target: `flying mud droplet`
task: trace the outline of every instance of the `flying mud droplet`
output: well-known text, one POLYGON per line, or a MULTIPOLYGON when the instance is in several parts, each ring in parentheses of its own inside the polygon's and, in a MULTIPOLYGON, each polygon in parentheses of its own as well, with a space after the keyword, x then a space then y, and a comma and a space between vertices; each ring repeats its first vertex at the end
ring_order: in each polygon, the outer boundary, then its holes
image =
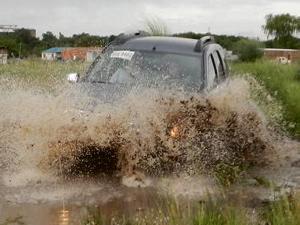
POLYGON ((247 82, 240 79, 234 79, 227 85, 221 86, 215 91, 207 95, 196 93, 187 93, 155 89, 133 90, 115 104, 101 102, 94 104, 96 100, 92 100, 83 93, 77 93, 76 97, 71 98, 66 91, 59 95, 49 95, 24 91, 6 92, 2 93, 0 114, 1 114, 0 124, 1 162, 5 171, 21 171, 27 168, 33 168, 46 174, 67 179, 80 176, 122 176, 124 185, 133 186, 146 186, 151 183, 145 176, 161 176, 185 173, 190 175, 201 174, 215 174, 218 170, 229 167, 249 167, 268 163, 268 155, 273 153, 273 145, 265 123, 265 119, 255 106, 250 101, 247 82), (94 106, 92 110, 83 110, 92 102, 94 106))

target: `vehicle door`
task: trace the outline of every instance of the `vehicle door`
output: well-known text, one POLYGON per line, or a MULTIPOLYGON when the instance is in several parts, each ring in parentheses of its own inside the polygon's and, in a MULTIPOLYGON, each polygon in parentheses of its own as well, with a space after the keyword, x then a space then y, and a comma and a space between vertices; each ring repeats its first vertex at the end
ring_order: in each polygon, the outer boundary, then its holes
POLYGON ((213 57, 215 61, 216 65, 217 73, 217 82, 218 84, 222 82, 226 79, 227 75, 227 73, 225 61, 225 57, 224 50, 221 48, 217 48, 213 53, 213 57))
POLYGON ((205 52, 204 51, 205 71, 206 89, 209 90, 216 86, 218 82, 218 76, 215 57, 214 55, 214 51, 217 50, 212 46, 208 46, 205 52))
POLYGON ((224 52, 222 48, 216 45, 210 47, 206 50, 205 57, 206 61, 205 65, 206 69, 205 68, 206 74, 206 86, 208 90, 209 90, 215 87, 220 83, 225 80, 227 75, 225 62, 224 59, 225 57, 224 52))

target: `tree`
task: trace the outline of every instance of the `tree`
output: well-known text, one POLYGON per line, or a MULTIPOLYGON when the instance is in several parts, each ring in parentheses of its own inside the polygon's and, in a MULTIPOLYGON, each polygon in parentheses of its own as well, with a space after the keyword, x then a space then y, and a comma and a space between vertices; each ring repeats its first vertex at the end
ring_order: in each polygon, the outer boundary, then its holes
POLYGON ((0 47, 4 47, 5 48, 9 51, 10 55, 12 55, 17 56, 18 54, 19 49, 18 46, 19 46, 17 40, 10 37, 0 36, 0 47))
POLYGON ((262 47, 260 43, 254 40, 244 39, 242 39, 236 43, 234 49, 237 54, 238 55, 240 60, 246 62, 252 62, 262 57, 263 55, 263 53, 261 49, 260 48, 262 47))
MULTIPOLYGON (((229 50, 233 50, 235 43, 242 39, 242 38, 243 37, 230 35, 231 36, 225 35, 219 35, 213 34, 214 38, 215 38, 216 42, 226 49, 229 50)), ((190 38, 198 40, 202 37, 208 35, 212 35, 208 33, 201 33, 187 32, 185 33, 181 33, 175 34, 172 36, 179 37, 190 38)))
POLYGON ((47 32, 42 34, 42 42, 45 47, 45 48, 49 48, 54 47, 57 45, 58 41, 57 37, 52 33, 52 32, 48 31, 47 32))
POLYGON ((23 29, 18 29, 13 32, 1 33, 0 36, 0 47, 4 47, 7 48, 11 56, 19 56, 19 53, 21 57, 27 57, 31 55, 36 54, 36 47, 39 43, 39 39, 32 35, 32 31, 27 29, 21 28, 23 29))
POLYGON ((91 35, 87 33, 80 33, 82 34, 73 35, 72 39, 74 42, 74 46, 77 47, 88 47, 103 46, 105 43, 105 38, 99 36, 93 35, 91 35))
POLYGON ((58 44, 56 45, 59 47, 70 47, 74 45, 74 40, 70 37, 66 37, 61 33, 59 32, 58 44))
POLYGON ((298 39, 292 36, 296 35, 299 31, 300 33, 300 17, 289 15, 291 14, 282 14, 276 15, 270 14, 266 16, 266 23, 263 27, 264 32, 269 36, 274 36, 274 45, 277 47, 290 48, 294 48, 298 47, 299 43, 299 39, 298 39))

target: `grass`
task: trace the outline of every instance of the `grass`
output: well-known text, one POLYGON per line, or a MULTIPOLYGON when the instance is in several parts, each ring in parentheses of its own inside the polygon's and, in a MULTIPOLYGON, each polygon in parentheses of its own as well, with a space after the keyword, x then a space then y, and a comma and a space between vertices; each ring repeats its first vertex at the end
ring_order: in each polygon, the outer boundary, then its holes
POLYGON ((300 138, 300 64, 284 65, 279 64, 268 61, 258 61, 251 63, 234 63, 231 65, 233 73, 243 76, 246 74, 250 74, 254 76, 260 83, 264 85, 267 90, 270 94, 270 96, 278 100, 283 107, 283 115, 286 122, 286 127, 292 135, 297 138, 300 138))
POLYGON ((151 19, 147 19, 145 22, 145 29, 150 35, 155 36, 167 36, 169 33, 167 25, 161 20, 157 18, 153 18, 151 19))
POLYGON ((91 210, 89 216, 83 220, 82 224, 87 225, 102 225, 106 224, 117 225, 171 225, 249 225, 300 225, 300 198, 298 197, 285 196, 264 206, 257 206, 256 208, 248 209, 242 206, 235 205, 227 199, 219 200, 212 200, 211 198, 206 202, 194 202, 185 203, 171 199, 173 200, 168 199, 161 202, 154 208, 131 215, 126 215, 105 217, 101 214, 101 210, 97 209, 91 210))
POLYGON ((283 196, 277 201, 271 203, 265 210, 262 216, 266 222, 267 221, 269 225, 299 225, 300 223, 300 199, 298 195, 298 197, 290 196, 283 196))
POLYGON ((147 209, 145 211, 139 212, 133 215, 126 215, 107 217, 103 216, 100 211, 94 210, 90 214, 83 222, 84 225, 102 225, 106 224, 123 225, 244 225, 251 224, 245 219, 247 216, 245 210, 238 210, 230 206, 222 206, 210 199, 208 203, 199 202, 195 203, 181 203, 173 199, 168 199, 161 202, 155 208, 147 209))
POLYGON ((11 88, 20 87, 24 88, 28 87, 32 88, 32 87, 40 89, 52 90, 60 84, 66 81, 66 76, 68 73, 75 72, 81 73, 85 71, 87 64, 80 62, 61 62, 57 61, 51 62, 47 61, 43 61, 39 59, 32 59, 30 60, 23 60, 19 62, 15 61, 5 65, 0 65, 0 76, 1 88, 11 88))

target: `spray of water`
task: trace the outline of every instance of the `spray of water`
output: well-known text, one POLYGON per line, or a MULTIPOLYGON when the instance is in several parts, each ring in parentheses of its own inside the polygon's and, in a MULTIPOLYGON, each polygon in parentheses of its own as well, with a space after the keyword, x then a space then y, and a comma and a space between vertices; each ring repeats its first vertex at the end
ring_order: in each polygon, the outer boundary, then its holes
POLYGON ((248 83, 241 79, 233 79, 229 83, 219 87, 208 95, 170 91, 165 91, 161 89, 134 89, 116 104, 106 103, 99 103, 91 110, 84 110, 90 101, 84 93, 77 93, 76 98, 70 97, 69 88, 56 95, 44 94, 26 90, 2 91, 0 102, 0 156, 1 168, 11 181, 13 173, 16 179, 15 184, 42 178, 49 180, 49 177, 59 177, 63 173, 64 177, 91 176, 102 174, 111 175, 129 175, 141 172, 148 175, 155 176, 167 175, 175 173, 198 174, 214 174, 219 168, 230 167, 246 168, 250 166, 267 164, 268 155, 273 153, 273 147, 271 138, 266 127, 266 120, 254 104, 250 100, 248 83))

